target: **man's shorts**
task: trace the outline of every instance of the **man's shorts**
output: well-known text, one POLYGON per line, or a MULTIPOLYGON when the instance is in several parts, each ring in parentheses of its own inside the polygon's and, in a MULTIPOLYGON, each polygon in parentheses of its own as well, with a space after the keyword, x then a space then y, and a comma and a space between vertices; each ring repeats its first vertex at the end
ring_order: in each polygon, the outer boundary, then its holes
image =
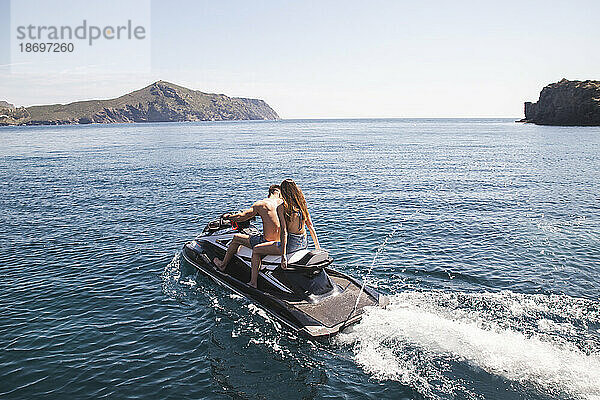
POLYGON ((264 235, 260 234, 258 235, 252 235, 249 237, 249 241, 251 248, 253 248, 257 245, 268 241, 262 236, 264 235))

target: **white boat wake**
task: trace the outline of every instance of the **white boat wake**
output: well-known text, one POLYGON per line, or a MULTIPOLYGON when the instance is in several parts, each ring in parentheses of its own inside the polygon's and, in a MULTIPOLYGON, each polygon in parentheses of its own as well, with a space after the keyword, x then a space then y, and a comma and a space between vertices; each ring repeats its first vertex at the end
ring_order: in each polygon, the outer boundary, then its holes
POLYGON ((549 395, 591 399, 600 399, 600 343, 597 332, 590 332, 589 325, 597 325, 599 321, 599 307, 597 303, 565 296, 520 295, 509 292, 475 294, 435 292, 406 292, 391 297, 390 305, 386 309, 370 308, 361 322, 350 331, 339 336, 339 342, 352 346, 356 362, 376 379, 399 381, 428 396, 439 397, 460 392, 474 398, 481 397, 468 383, 478 374, 486 374, 514 382, 523 387, 549 395), (444 374, 451 369, 455 369, 452 374, 444 374))

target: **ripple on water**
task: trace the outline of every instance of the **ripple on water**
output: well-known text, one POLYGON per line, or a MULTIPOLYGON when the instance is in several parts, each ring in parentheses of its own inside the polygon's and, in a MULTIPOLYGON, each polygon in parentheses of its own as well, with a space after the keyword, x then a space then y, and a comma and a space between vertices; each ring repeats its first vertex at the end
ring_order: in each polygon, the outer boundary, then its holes
POLYGON ((598 352, 598 315, 600 248, 600 180, 600 136, 597 128, 536 127, 505 120, 326 120, 320 121, 228 122, 4 128, 0 135, 0 371, 0 398, 70 397, 241 398, 449 398, 522 398, 591 397, 598 352), (321 242, 336 260, 336 268, 359 278, 373 265, 368 281, 395 298, 389 310, 374 310, 341 342, 311 344, 288 333, 242 298, 232 297, 205 277, 180 274, 174 254, 215 215, 246 206, 265 194, 267 186, 291 176, 302 186, 321 242), (570 362, 565 367, 553 363, 558 357, 570 362), (385 246, 381 243, 397 227, 385 246), (567 376, 575 382, 566 388, 567 376))

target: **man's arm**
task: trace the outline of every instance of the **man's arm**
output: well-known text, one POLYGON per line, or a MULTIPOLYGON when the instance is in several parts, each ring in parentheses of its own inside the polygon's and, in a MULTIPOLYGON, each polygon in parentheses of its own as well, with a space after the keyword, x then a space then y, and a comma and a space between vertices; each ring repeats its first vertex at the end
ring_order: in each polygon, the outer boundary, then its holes
POLYGON ((233 221, 238 222, 242 222, 248 220, 257 215, 258 211, 257 203, 256 202, 253 206, 247 209, 237 213, 233 214, 232 214, 228 217, 233 221))

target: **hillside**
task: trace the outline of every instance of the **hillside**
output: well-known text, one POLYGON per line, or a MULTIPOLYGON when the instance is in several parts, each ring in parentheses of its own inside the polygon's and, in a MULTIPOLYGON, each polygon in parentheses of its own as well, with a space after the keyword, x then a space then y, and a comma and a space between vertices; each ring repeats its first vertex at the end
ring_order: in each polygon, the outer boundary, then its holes
POLYGON ((148 86, 114 99, 81 101, 67 104, 44 105, 13 109, 3 108, 0 114, 0 125, 50 125, 73 124, 106 123, 152 122, 235 120, 270 120, 279 119, 277 114, 264 100, 231 97, 221 94, 211 94, 189 89, 164 81, 158 81, 148 86))

